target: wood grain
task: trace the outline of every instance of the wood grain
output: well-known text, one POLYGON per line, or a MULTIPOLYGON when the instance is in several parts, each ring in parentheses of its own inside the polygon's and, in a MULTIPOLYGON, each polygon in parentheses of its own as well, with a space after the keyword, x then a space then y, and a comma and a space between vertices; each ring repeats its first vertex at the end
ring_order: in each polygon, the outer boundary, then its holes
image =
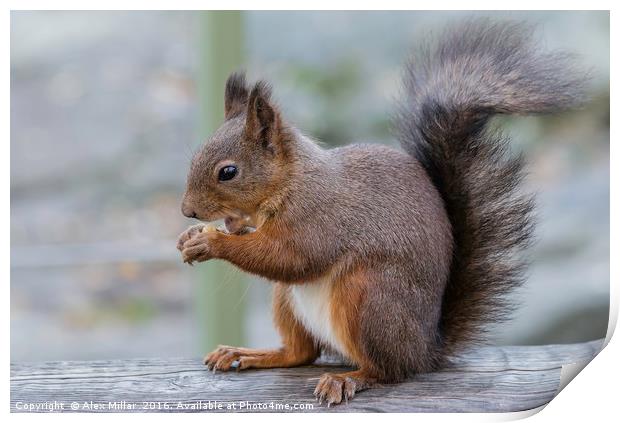
MULTIPOLYGON (((199 359, 143 359, 81 362, 11 363, 11 411, 23 411, 24 406, 63 404, 63 411, 72 411, 71 403, 78 402, 78 411, 208 411, 209 401, 217 401, 224 409, 210 411, 227 411, 228 404, 235 405, 235 411, 394 412, 499 412, 528 410, 548 403, 555 395, 559 385, 561 365, 592 360, 602 347, 602 339, 581 344, 516 347, 481 347, 454 357, 449 367, 436 373, 418 375, 404 383, 384 386, 359 393, 353 401, 329 408, 317 404, 311 394, 320 375, 327 371, 339 371, 346 368, 325 360, 317 365, 290 369, 252 370, 236 373, 208 372, 199 359), (246 402, 265 409, 241 408, 241 402, 246 402), (291 409, 296 406, 313 407, 307 410, 291 409), (116 402, 116 408, 109 406, 116 402)), ((48 411, 40 408, 32 411, 48 411)))

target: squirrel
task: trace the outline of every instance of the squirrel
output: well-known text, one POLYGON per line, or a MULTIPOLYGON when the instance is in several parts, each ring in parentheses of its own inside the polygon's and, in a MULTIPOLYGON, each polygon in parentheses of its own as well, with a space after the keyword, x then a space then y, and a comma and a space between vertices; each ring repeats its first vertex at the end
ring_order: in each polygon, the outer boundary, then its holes
POLYGON ((325 373, 313 393, 321 403, 337 404, 374 385, 399 382, 414 374, 435 371, 448 363, 451 355, 465 347, 485 340, 488 325, 504 321, 514 307, 507 295, 524 281, 524 251, 532 239, 534 197, 522 192, 523 158, 510 152, 508 140, 488 123, 498 114, 540 114, 564 110, 582 103, 585 77, 575 71, 571 56, 562 52, 541 52, 533 41, 529 25, 476 19, 452 26, 434 42, 427 42, 407 63, 404 74, 405 97, 393 121, 403 151, 385 146, 357 144, 327 150, 286 122, 272 98, 270 85, 262 80, 249 86, 243 73, 231 73, 225 87, 225 121, 195 155, 190 167, 181 209, 185 216, 208 222, 224 218, 227 230, 204 230, 204 225, 192 226, 180 235, 177 246, 186 264, 222 258, 245 271, 273 281, 273 315, 283 342, 280 349, 255 349, 220 346, 203 359, 209 369, 220 370, 301 366, 314 362, 324 350, 339 354, 356 369, 342 373, 325 373))

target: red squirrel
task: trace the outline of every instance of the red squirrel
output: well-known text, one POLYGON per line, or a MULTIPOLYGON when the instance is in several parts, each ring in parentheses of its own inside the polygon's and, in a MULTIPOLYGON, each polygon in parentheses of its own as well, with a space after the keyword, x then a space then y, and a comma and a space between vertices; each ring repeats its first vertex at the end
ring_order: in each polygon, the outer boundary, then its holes
POLYGON ((313 391, 319 401, 335 404, 352 399, 356 393, 377 384, 398 382, 416 373, 435 371, 448 362, 448 357, 468 345, 483 340, 486 326, 503 320, 513 305, 506 295, 523 282, 523 251, 531 239, 533 198, 519 190, 523 171, 522 158, 510 154, 507 139, 488 124, 491 117, 498 114, 538 114, 563 110, 580 103, 585 78, 575 73, 569 56, 559 52, 541 52, 531 40, 530 29, 518 23, 471 20, 450 28, 437 40, 424 46, 407 64, 404 80, 406 96, 393 122, 403 151, 384 146, 357 144, 327 150, 288 123, 272 100, 270 86, 263 80, 249 86, 243 74, 232 73, 225 86, 225 120, 192 160, 182 205, 183 215, 209 222, 224 218, 228 230, 203 230, 204 224, 191 227, 180 236, 177 246, 187 264, 220 258, 273 282, 273 315, 283 343, 279 349, 255 349, 221 346, 204 358, 207 368, 220 370, 301 366, 314 362, 324 349, 337 353, 356 369, 343 373, 325 373, 313 391))

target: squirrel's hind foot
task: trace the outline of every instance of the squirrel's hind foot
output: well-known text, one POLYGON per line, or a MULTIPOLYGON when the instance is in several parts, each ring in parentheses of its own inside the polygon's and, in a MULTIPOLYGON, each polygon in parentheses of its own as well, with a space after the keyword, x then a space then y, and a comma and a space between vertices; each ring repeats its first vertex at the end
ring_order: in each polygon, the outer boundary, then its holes
POLYGON ((372 387, 377 384, 377 379, 370 376, 365 370, 359 370, 355 371, 336 374, 330 373, 326 373, 322 375, 313 393, 320 405, 325 401, 328 407, 334 404, 338 404, 343 401, 346 403, 354 397, 355 393, 372 387))
POLYGON ((306 352, 300 351, 294 353, 284 348, 271 350, 256 349, 225 346, 219 346, 217 349, 207 355, 203 361, 209 370, 217 371, 240 370, 255 368, 269 368, 292 367, 311 363, 317 357, 313 350, 306 352))
POLYGON ((208 354, 203 360, 208 369, 213 371, 220 370, 218 371, 239 370, 254 367, 255 364, 263 363, 271 360, 278 355, 277 351, 271 351, 257 350, 246 348, 240 348, 221 345, 215 350, 208 354))

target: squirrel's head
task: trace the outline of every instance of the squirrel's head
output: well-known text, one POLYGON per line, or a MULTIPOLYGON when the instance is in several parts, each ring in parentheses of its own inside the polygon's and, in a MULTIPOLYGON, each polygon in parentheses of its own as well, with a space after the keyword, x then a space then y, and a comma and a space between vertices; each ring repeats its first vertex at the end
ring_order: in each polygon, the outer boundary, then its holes
POLYGON ((187 180, 187 185, 182 204, 182 211, 185 216, 207 221, 211 221, 223 218, 239 218, 254 215, 262 203, 270 198, 280 187, 290 162, 288 158, 290 145, 289 133, 284 126, 279 112, 270 99, 271 90, 268 84, 262 81, 257 82, 250 90, 247 85, 243 74, 233 73, 227 80, 225 91, 225 121, 214 133, 193 158, 187 180))

